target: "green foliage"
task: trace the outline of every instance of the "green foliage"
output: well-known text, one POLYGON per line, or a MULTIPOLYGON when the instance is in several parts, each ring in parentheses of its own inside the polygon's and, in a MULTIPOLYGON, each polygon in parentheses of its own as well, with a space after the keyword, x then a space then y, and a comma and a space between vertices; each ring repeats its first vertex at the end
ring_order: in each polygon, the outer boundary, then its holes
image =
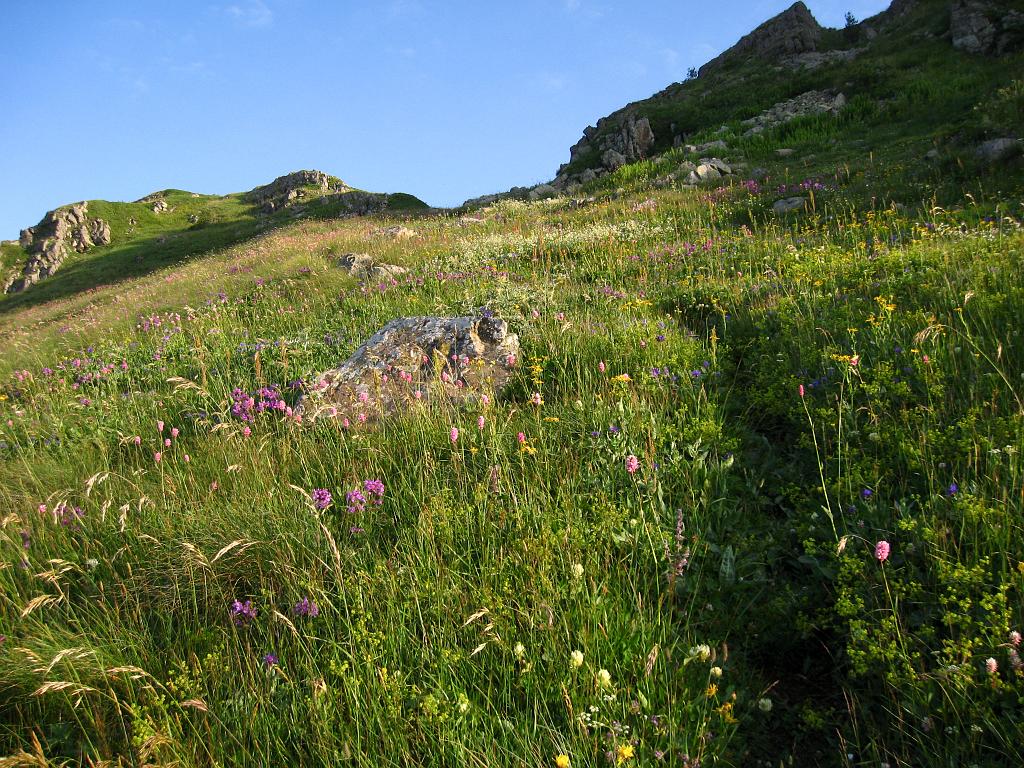
MULTIPOLYGON (((341 218, 342 200, 306 200, 308 216, 257 216, 241 196, 210 198, 166 190, 171 212, 157 216, 144 204, 89 203, 112 227, 115 243, 66 266, 70 280, 0 301, 0 692, 0 748, 24 763, 37 747, 52 764, 305 765, 550 765, 563 753, 577 765, 755 765, 910 765, 1018 765, 1024 761, 1022 648, 1024 421, 1024 214, 1020 166, 983 173, 963 157, 974 137, 944 104, 978 106, 991 130, 1016 113, 1017 85, 989 61, 916 85, 900 46, 882 40, 884 60, 859 60, 841 74, 866 87, 838 116, 805 118, 730 146, 766 170, 759 182, 685 189, 669 177, 688 156, 681 148, 618 170, 591 185, 594 200, 503 201, 470 220, 441 215, 403 219, 416 236, 396 242, 387 216, 341 218), (509 387, 493 401, 459 409, 433 398, 401 415, 354 421, 294 419, 276 405, 243 421, 232 406, 264 387, 277 387, 284 407, 394 316, 470 313, 483 306, 508 319, 523 344, 509 387), (335 267, 338 254, 356 251, 409 268, 403 279, 363 285, 335 267), (771 203, 791 192, 808 196, 808 210, 777 218, 771 203), (372 478, 386 485, 380 505, 345 501, 372 478), (937 144, 945 159, 931 166, 918 159, 937 144), (328 489, 333 503, 318 510, 311 490, 328 489), (876 97, 889 76, 905 85, 876 97)), ((826 68, 751 96, 726 87, 689 115, 701 130, 739 119, 784 93, 841 76, 826 68)), ((935 74, 940 46, 912 45, 922 72, 935 74)), ((690 109, 664 99, 651 114, 663 123, 690 109)), ((418 208, 418 200, 391 194, 387 212, 418 208)))

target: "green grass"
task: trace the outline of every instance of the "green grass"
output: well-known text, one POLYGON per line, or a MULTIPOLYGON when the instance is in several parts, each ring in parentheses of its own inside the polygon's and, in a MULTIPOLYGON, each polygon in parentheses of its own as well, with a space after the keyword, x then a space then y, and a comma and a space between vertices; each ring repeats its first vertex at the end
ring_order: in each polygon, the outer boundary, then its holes
MULTIPOLYGON (((977 165, 963 123, 930 113, 947 92, 924 85, 886 104, 855 99, 839 117, 806 119, 735 146, 733 160, 766 170, 761 182, 687 188, 665 179, 688 156, 678 149, 604 176, 585 190, 594 200, 505 201, 481 210, 479 224, 448 215, 345 217, 336 199, 259 223, 240 197, 200 198, 169 190, 174 211, 159 218, 131 204, 90 203, 90 212, 111 220, 115 240, 0 308, 0 750, 12 765, 300 765, 551 766, 561 754, 577 765, 1021 765, 1024 676, 1014 632, 1024 631, 1024 338, 1024 169, 1020 160, 993 169, 977 165), (243 420, 231 409, 243 394, 274 386, 290 408, 302 390, 395 316, 474 313, 484 306, 506 318, 524 345, 509 388, 487 405, 458 408, 439 398, 378 423, 299 422, 277 409, 243 420), (361 285, 336 267, 337 255, 353 250, 411 269, 397 284, 361 285), (346 493, 383 481, 382 502, 349 511, 346 493), (771 203, 792 193, 808 196, 808 210, 777 218, 771 203), (397 242, 382 231, 400 220, 417 236, 397 242), (252 601, 253 617, 232 617, 233 601, 252 601), (326 510, 312 504, 314 488, 331 492, 326 510), (190 230, 189 212, 208 217, 190 230)), ((967 103, 993 133, 1019 111, 1019 88, 980 64, 967 103)), ((388 211, 420 210, 417 200, 394 195, 388 211)))
MULTIPOLYGON (((324 195, 319 189, 308 187, 298 214, 295 208, 284 208, 269 215, 262 214, 244 193, 221 196, 203 195, 171 189, 158 193, 169 206, 168 212, 154 213, 151 202, 124 203, 89 200, 88 216, 104 219, 111 227, 112 242, 109 246, 93 248, 86 253, 70 255, 55 275, 20 293, 0 296, 0 315, 9 315, 22 309, 69 297, 183 263, 191 259, 209 254, 291 222, 298 216, 315 219, 330 218, 343 214, 347 197, 367 194, 357 190, 348 193, 324 195)), ((427 206, 412 195, 398 193, 384 197, 388 211, 414 213, 425 210, 427 206)), ((3 271, 26 260, 24 253, 16 246, 4 246, 0 267, 3 271)))

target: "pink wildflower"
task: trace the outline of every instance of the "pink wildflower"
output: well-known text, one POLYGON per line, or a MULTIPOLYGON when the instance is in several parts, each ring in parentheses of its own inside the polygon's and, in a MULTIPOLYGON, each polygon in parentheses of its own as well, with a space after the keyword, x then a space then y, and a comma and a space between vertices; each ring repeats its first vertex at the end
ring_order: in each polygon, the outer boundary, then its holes
POLYGON ((449 434, 450 440, 453 444, 457 442, 459 435, 459 431, 457 427, 452 427, 449 434))
POLYGON ((524 433, 523 432, 519 432, 517 436, 517 442, 521 444, 527 443, 526 442, 526 437, 524 433))
POLYGON ((635 455, 631 455, 626 458, 625 465, 627 472, 632 475, 636 473, 640 467, 640 463, 638 459, 635 455))
POLYGON ((158 431, 162 433, 164 429, 165 425, 165 423, 161 420, 157 420, 158 431))
POLYGON ((875 546, 875 557, 879 562, 883 562, 888 559, 891 549, 890 543, 884 540, 879 540, 875 546))
POLYGON ((601 373, 605 373, 606 369, 606 365, 604 361, 603 360, 599 362, 598 366, 599 370, 601 373))
POLYGON ((173 438, 177 438, 180 433, 179 429, 177 428, 172 428, 171 431, 171 437, 173 438))
POLYGON ((1014 647, 1018 647, 1021 645, 1022 637, 1021 632, 1014 630, 1009 633, 1009 638, 1010 642, 1014 647))
POLYGON ((162 453, 160 452, 155 452, 154 455, 154 460, 157 464, 161 461, 162 457, 162 453))
POLYGON ((483 415, 479 415, 477 422, 478 429, 483 429, 485 424, 485 419, 483 415))
POLYGON ((242 431, 242 432, 245 437, 249 437, 250 436, 252 432, 250 428, 251 427, 245 426, 242 431))
POLYGON ((800 384, 798 388, 799 395, 802 400, 805 396, 805 388, 803 384, 800 384))
POLYGON ((997 674, 998 670, 998 664, 995 658, 989 657, 986 661, 986 670, 989 675, 993 675, 997 674))
POLYGON ((172 442, 170 438, 165 438, 164 443, 165 447, 169 447, 171 446, 172 442))
POLYGON ((141 436, 134 436, 133 441, 134 445, 139 446, 141 443, 141 436))

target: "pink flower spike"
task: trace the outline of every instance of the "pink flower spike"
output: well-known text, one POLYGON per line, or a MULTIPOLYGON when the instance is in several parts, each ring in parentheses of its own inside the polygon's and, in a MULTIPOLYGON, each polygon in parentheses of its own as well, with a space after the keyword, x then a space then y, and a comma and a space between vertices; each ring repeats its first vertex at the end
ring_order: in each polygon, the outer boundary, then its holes
POLYGON ((480 415, 478 418, 477 423, 478 429, 483 429, 485 424, 485 420, 484 416, 480 415))
POLYGON ((39 514, 45 514, 47 511, 47 505, 45 504, 39 504, 38 506, 38 510, 39 514))
POLYGON ((526 437, 524 433, 523 432, 519 432, 517 436, 517 439, 518 443, 523 444, 526 442, 526 437))
POLYGON ((190 462, 190 458, 189 454, 184 454, 183 459, 185 463, 189 463, 190 462))
POLYGON ((989 675, 996 675, 998 671, 998 664, 995 658, 990 657, 986 661, 986 670, 989 675))
POLYGON ((452 427, 449 434, 450 440, 453 444, 457 442, 459 435, 459 431, 457 427, 452 427))
POLYGON ((141 443, 141 436, 135 436, 133 439, 133 443, 138 447, 141 443))
POLYGON ((1015 647, 1020 647, 1022 640, 1022 634, 1018 631, 1014 630, 1009 633, 1009 640, 1011 644, 1015 647))
POLYGON ((626 458, 625 465, 627 472, 632 475, 636 473, 640 467, 640 463, 638 459, 635 455, 631 455, 626 458))
POLYGON ((168 438, 164 440, 164 446, 169 448, 171 446, 172 442, 170 438, 168 438))
POLYGON ((599 362, 598 366, 599 370, 602 374, 606 372, 606 365, 604 361, 603 360, 599 362))
POLYGON ((875 544, 875 557, 880 562, 886 561, 890 555, 891 549, 890 543, 884 540, 881 540, 875 544))
POLYGON ((157 463, 161 462, 162 456, 161 452, 155 452, 154 455, 154 461, 157 463))
POLYGON ((251 435, 252 431, 251 431, 250 427, 247 426, 243 428, 242 432, 245 437, 249 437, 251 435))
POLYGON ((161 420, 157 420, 158 431, 162 433, 164 429, 165 425, 165 423, 161 420))
POLYGON ((799 395, 802 400, 805 396, 805 388, 803 384, 800 384, 798 388, 799 395))
POLYGON ((175 438, 179 436, 180 432, 178 428, 172 428, 171 431, 171 438, 175 438))

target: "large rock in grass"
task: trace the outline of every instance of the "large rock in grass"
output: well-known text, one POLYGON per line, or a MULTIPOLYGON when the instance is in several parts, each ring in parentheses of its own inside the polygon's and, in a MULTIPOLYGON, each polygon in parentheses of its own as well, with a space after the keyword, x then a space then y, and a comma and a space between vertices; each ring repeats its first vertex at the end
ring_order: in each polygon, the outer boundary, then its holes
POLYGON ((1020 140, 1012 138, 999 138, 983 142, 976 150, 976 156, 985 163, 995 164, 1004 162, 1021 154, 1024 146, 1020 140))
POLYGON ((772 207, 774 213, 778 215, 784 215, 790 212, 804 209, 808 199, 804 197, 791 197, 776 201, 772 207))
POLYGON ((338 266, 355 278, 362 280, 371 279, 387 279, 400 277, 409 271, 405 268, 400 266, 377 261, 367 254, 353 253, 347 253, 338 258, 338 266))
POLYGON ((481 395, 500 392, 507 383, 519 352, 519 338, 508 331, 507 322, 494 317, 427 317, 398 318, 379 330, 339 367, 323 374, 296 406, 296 412, 308 418, 332 417, 349 420, 352 424, 376 419, 383 415, 402 411, 419 402, 430 400, 460 404, 478 399, 481 395))

